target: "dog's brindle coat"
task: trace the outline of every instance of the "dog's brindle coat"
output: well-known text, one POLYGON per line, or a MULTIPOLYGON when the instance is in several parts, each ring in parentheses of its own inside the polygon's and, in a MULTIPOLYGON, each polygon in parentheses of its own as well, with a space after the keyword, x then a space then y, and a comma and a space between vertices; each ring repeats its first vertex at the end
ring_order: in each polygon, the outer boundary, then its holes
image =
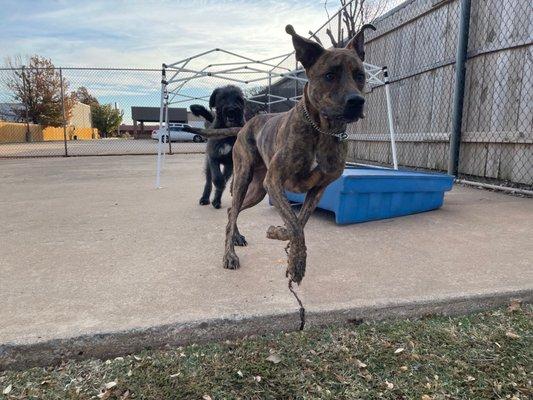
MULTIPOLYGON (((206 147, 205 178, 205 183, 202 195, 199 201, 200 206, 210 204, 209 200, 213 184, 215 187, 215 193, 211 203, 214 208, 220 208, 221 204, 221 198, 227 182, 232 174, 233 168, 232 151, 236 138, 234 137, 224 137, 220 138, 209 138, 206 147)), ((191 105, 190 109, 193 114, 205 118, 210 124, 210 128, 217 128, 242 127, 244 124, 244 97, 242 92, 237 86, 229 85, 214 90, 210 97, 209 104, 210 108, 215 110, 215 115, 201 105, 191 105)))
MULTIPOLYGON (((299 284, 304 276, 306 264, 306 248, 304 234, 304 227, 327 185, 339 177, 344 169, 348 144, 332 135, 345 131, 347 123, 363 117, 365 75, 363 66, 364 54, 364 29, 371 26, 365 26, 345 48, 326 49, 314 42, 297 35, 289 24, 285 30, 291 35, 297 58, 306 70, 308 80, 302 98, 293 109, 285 113, 255 116, 239 131, 233 152, 234 172, 232 205, 229 210, 223 264, 224 268, 235 269, 239 267, 239 260, 234 250, 234 245, 245 245, 246 241, 237 229, 237 217, 240 212, 259 203, 267 193, 278 210, 284 222, 284 227, 270 227, 266 233, 269 238, 289 241, 287 276, 293 281, 299 284), (293 211, 283 191, 308 192, 298 215, 293 211), (313 123, 305 117, 306 109, 313 123)), ((234 133, 228 129, 227 135, 234 133)), ((217 131, 205 132, 211 134, 217 131)))

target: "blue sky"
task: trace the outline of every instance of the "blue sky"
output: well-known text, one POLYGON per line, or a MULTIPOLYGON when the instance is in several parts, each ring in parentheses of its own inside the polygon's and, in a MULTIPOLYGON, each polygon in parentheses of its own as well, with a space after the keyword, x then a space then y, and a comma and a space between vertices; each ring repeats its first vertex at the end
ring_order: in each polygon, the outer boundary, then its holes
MULTIPOLYGON (((259 57, 272 55, 290 50, 291 46, 283 27, 291 22, 301 33, 317 27, 326 19, 323 0, 301 0, 297 1, 281 0, 157 1, 20 1, 0 0, 0 59, 17 54, 25 55, 36 53, 51 58, 56 65, 69 66, 127 67, 159 67, 162 62, 170 62, 213 47, 222 47, 259 57)), ((337 9, 338 1, 328 0, 329 8, 332 12, 337 9)))
MULTIPOLYGON (((0 65, 8 57, 38 54, 51 59, 56 66, 83 67, 160 68, 162 63, 170 63, 210 49, 219 47, 256 59, 267 58, 292 51, 291 40, 283 28, 290 22, 302 35, 321 26, 327 19, 323 0, 267 0, 107 1, 100 0, 80 1, 48 1, 0 0, 0 65)), ((132 105, 159 105, 160 75, 156 73, 89 71, 64 71, 71 89, 84 86, 103 103, 117 103, 124 109, 127 123, 132 105)), ((225 82, 203 79, 190 84, 185 88, 188 94, 199 96, 209 94, 212 89, 225 82)), ((199 69, 209 63, 235 61, 224 54, 214 54, 188 65, 199 69)), ((326 0, 331 15, 339 8, 339 0, 326 0)), ((7 93, 0 90, 0 102, 9 101, 7 93)), ((292 57, 285 65, 292 68, 295 62, 292 57)))

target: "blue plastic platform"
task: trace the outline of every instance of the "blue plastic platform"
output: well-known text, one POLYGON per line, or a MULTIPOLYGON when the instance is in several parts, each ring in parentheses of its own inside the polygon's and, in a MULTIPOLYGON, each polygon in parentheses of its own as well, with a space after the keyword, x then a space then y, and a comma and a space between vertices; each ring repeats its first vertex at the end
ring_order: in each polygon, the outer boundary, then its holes
MULTIPOLYGON (((369 167, 347 166, 342 176, 330 184, 326 189, 317 207, 335 212, 336 224, 348 224, 396 217, 438 209, 442 206, 444 198, 444 192, 452 189, 454 176, 443 174, 396 170, 369 167)), ((305 194, 286 192, 289 201, 299 203, 304 202, 305 194)))

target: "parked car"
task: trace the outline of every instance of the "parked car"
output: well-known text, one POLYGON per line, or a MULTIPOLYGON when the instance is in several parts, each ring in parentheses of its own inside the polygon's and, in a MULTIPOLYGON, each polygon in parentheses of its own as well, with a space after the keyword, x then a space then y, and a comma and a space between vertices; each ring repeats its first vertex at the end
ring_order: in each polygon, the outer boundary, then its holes
POLYGON ((169 130, 168 135, 165 128, 152 131, 151 138, 158 141, 161 134, 162 142, 167 143, 169 139, 172 141, 192 141, 198 143, 203 142, 206 140, 199 135, 184 131, 183 128, 186 127, 191 127, 190 125, 181 123, 169 123, 169 130))

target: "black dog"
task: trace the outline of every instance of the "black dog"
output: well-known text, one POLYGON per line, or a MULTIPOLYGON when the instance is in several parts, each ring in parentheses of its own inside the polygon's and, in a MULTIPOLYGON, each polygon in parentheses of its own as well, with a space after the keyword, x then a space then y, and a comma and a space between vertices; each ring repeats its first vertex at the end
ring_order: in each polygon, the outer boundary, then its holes
MULTIPOLYGON (((210 204, 209 200, 212 188, 212 183, 215 187, 215 194, 211 203, 214 208, 220 208, 221 204, 221 197, 227 183, 232 174, 233 170, 232 149, 237 137, 226 137, 222 138, 209 138, 206 147, 205 184, 202 196, 199 201, 200 206, 210 204)), ((191 105, 190 109, 193 114, 204 118, 209 122, 212 129, 221 128, 242 127, 244 124, 244 96, 241 90, 237 86, 229 85, 214 90, 210 97, 209 104, 210 109, 216 109, 214 114, 201 105, 191 105)))

